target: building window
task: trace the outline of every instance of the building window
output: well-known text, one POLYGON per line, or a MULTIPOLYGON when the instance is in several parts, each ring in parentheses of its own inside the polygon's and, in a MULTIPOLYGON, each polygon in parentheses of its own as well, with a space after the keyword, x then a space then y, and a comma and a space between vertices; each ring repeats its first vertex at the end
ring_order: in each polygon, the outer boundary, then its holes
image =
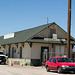
POLYGON ((22 58, 22 47, 20 47, 20 58, 22 58))
POLYGON ((14 47, 12 47, 12 58, 14 58, 14 47))

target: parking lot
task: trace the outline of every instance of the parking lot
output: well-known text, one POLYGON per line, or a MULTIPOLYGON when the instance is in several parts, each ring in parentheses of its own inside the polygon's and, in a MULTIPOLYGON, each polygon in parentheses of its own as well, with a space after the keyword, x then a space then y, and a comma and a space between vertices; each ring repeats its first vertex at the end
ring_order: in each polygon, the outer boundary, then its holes
POLYGON ((69 72, 65 73, 58 74, 58 73, 53 71, 49 72, 46 72, 45 68, 43 67, 44 68, 40 67, 26 66, 22 67, 24 66, 12 66, 4 65, 0 65, 0 75, 75 75, 75 74, 69 72))

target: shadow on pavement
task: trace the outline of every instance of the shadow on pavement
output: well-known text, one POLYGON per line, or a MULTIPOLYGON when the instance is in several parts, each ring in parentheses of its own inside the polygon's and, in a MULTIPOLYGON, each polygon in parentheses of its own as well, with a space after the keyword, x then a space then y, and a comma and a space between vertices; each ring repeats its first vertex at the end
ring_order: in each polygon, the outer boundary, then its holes
POLYGON ((65 72, 59 73, 56 71, 49 71, 53 73, 64 74, 75 74, 72 72, 65 72))
POLYGON ((9 65, 7 64, 1 63, 0 65, 9 65))

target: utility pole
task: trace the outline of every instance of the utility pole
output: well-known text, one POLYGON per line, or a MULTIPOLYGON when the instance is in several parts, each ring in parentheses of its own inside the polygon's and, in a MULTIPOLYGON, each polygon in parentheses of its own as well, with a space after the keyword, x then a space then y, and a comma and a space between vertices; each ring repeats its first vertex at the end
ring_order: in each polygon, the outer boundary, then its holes
POLYGON ((68 0, 68 19, 67 32, 67 57, 70 58, 70 34, 71 22, 71 0, 68 0))

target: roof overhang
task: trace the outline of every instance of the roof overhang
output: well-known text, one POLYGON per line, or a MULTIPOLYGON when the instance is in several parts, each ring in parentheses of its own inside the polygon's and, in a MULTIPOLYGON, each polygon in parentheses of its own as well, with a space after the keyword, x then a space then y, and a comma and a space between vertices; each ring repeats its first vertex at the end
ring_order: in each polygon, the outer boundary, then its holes
MULTIPOLYGON (((51 41, 39 40, 28 40, 27 42, 37 43, 41 43, 52 44, 63 44, 67 45, 67 41, 51 41)), ((75 41, 70 41, 71 46, 72 45, 75 45, 75 41)))

